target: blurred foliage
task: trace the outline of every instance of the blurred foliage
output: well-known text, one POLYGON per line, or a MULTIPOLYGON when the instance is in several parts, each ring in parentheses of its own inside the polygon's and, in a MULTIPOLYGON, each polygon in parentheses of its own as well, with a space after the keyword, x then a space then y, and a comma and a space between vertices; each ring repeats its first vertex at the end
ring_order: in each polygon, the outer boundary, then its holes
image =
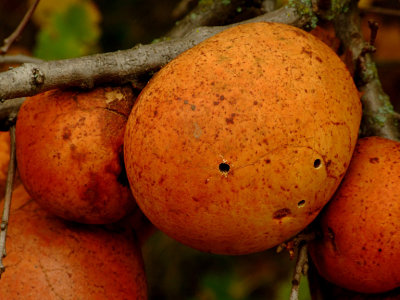
POLYGON ((50 0, 41 0, 33 17, 33 21, 39 26, 35 47, 33 52, 35 56, 44 59, 59 59, 77 57, 90 54, 98 51, 98 44, 101 32, 99 24, 101 16, 97 8, 91 1, 67 0, 60 0, 56 1, 50 0))
POLYGON ((162 36, 172 28, 177 20, 173 13, 174 9, 181 0, 131 0, 127 1, 119 0, 96 0, 96 3, 101 11, 105 16, 102 21, 102 29, 101 46, 104 51, 112 51, 131 48, 138 43, 144 44, 149 43, 154 39, 162 36))
MULTIPOLYGON (((295 262, 290 259, 287 253, 277 254, 274 249, 255 254, 238 256, 228 256, 205 253, 192 249, 177 242, 158 231, 146 243, 143 248, 143 253, 149 285, 149 299, 157 299, 174 300, 178 299, 197 300, 274 300, 289 299, 293 267, 295 262)), ((310 300, 307 279, 303 278, 300 290, 300 300, 310 300)))

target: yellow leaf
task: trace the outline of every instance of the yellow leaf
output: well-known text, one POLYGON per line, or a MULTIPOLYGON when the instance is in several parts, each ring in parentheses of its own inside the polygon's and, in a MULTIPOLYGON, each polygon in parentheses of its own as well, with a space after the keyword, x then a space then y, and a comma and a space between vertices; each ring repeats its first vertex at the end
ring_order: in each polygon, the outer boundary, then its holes
MULTIPOLYGON (((58 1, 50 0, 41 0, 38 5, 32 17, 34 23, 42 28, 48 26, 51 21, 51 16, 56 13, 62 13, 68 10, 72 5, 79 4, 84 5, 84 6, 88 13, 89 18, 89 22, 92 22, 98 24, 101 18, 101 14, 95 4, 90 0, 56 0, 58 1)), ((31 5, 35 0, 29 0, 31 5)))

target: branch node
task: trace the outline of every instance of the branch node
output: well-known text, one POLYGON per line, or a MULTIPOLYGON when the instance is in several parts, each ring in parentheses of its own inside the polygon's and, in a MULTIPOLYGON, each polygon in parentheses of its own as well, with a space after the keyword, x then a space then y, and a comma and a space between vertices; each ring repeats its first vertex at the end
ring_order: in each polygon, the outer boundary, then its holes
POLYGON ((3 221, 0 226, 0 230, 2 230, 2 231, 7 229, 7 223, 4 221, 3 221))
POLYGON ((33 85, 38 87, 44 84, 45 78, 45 77, 43 73, 40 69, 36 68, 33 68, 32 71, 32 83, 33 85))

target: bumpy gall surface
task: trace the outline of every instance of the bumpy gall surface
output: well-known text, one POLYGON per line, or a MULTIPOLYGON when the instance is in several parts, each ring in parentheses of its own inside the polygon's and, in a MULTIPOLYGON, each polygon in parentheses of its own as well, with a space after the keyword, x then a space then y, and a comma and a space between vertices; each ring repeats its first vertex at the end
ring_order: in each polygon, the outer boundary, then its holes
POLYGON ((270 23, 253 23, 234 27, 216 35, 180 55, 156 74, 142 92, 129 118, 125 138, 125 161, 131 188, 141 209, 156 226, 175 239, 200 250, 226 254, 242 254, 265 250, 286 240, 307 226, 315 217, 333 194, 347 169, 356 141, 361 115, 361 107, 357 91, 350 75, 344 65, 331 49, 313 36, 299 29, 287 25, 270 23))
POLYGON ((119 220, 135 206, 135 202, 130 191, 123 162, 123 139, 126 122, 134 101, 132 90, 128 87, 101 87, 87 92, 54 90, 39 94, 26 100, 20 110, 16 126, 17 160, 20 177, 28 192, 40 205, 53 213, 66 219, 84 223, 110 223, 119 220))
POLYGON ((113 299, 136 300, 147 300, 147 287, 143 263, 140 249, 131 231, 111 231, 92 225, 81 224, 65 221, 47 212, 31 199, 21 184, 14 192, 10 218, 11 222, 8 228, 7 237, 7 255, 3 261, 6 270, 2 275, 0 287, 0 299, 27 300, 52 300, 56 299, 73 300, 108 300, 113 299))
POLYGON ((400 286, 400 257, 399 253, 400 245, 400 143, 377 137, 361 138, 356 147, 350 166, 340 187, 321 215, 320 222, 323 237, 310 244, 310 254, 318 270, 323 277, 339 286, 362 293, 378 293, 388 291, 400 286))

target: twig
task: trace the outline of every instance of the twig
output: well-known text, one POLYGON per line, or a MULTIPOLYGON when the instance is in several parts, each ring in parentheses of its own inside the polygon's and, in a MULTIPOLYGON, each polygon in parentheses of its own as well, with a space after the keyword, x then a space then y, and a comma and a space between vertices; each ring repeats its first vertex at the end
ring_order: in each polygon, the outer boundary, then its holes
POLYGON ((185 15, 189 9, 189 7, 191 7, 193 2, 195 2, 195 0, 181 0, 175 7, 172 12, 171 15, 173 19, 178 19, 185 15))
POLYGON ((379 136, 394 140, 400 140, 400 134, 397 119, 394 113, 393 107, 388 96, 383 90, 382 86, 377 73, 377 68, 371 57, 369 51, 373 49, 363 40, 360 25, 360 19, 356 1, 350 5, 349 11, 344 14, 338 15, 334 22, 337 34, 342 41, 346 49, 350 50, 352 57, 353 66, 355 70, 355 77, 357 86, 362 94, 361 100, 363 105, 363 118, 361 126, 361 136, 379 136))
POLYGON ((263 21, 284 23, 299 27, 305 26, 309 21, 308 16, 301 16, 294 7, 283 7, 270 13, 238 23, 226 26, 202 27, 193 30, 183 38, 146 45, 140 45, 128 50, 100 54, 78 58, 44 62, 40 64, 26 64, 0 74, 0 99, 6 99, 29 96, 51 89, 71 86, 80 87, 91 87, 98 84, 107 83, 114 83, 121 84, 131 81, 144 85, 148 79, 147 74, 152 71, 156 71, 179 54, 213 35, 233 26, 240 24, 263 21))
POLYGON ((298 295, 301 277, 304 275, 307 275, 308 269, 308 243, 313 240, 317 237, 317 233, 313 225, 309 225, 307 228, 288 241, 283 243, 277 247, 277 254, 285 250, 289 251, 290 258, 293 259, 297 249, 297 257, 294 274, 293 274, 291 294, 290 295, 290 300, 298 300, 298 295))
POLYGON ((372 46, 376 45, 375 44, 377 34, 379 27, 379 26, 378 22, 372 20, 368 20, 369 27, 371 32, 369 44, 372 46))
POLYGON ((361 12, 380 14, 390 16, 400 17, 400 10, 384 8, 382 7, 375 7, 371 6, 373 7, 364 7, 360 8, 361 12))
POLYGON ((181 37, 188 33, 196 27, 220 24, 227 19, 229 15, 236 11, 236 10, 244 0, 232 0, 228 2, 220 0, 213 0, 211 1, 199 1, 196 7, 189 12, 182 20, 178 21, 171 31, 166 34, 167 37, 172 38, 176 38, 181 37))
POLYGON ((40 0, 35 0, 35 1, 31 6, 18 26, 12 34, 4 40, 4 44, 0 49, 0 54, 5 54, 17 38, 19 37, 29 21, 35 10, 40 0))
POLYGON ((277 4, 276 1, 272 0, 265 0, 263 1, 262 2, 262 8, 264 12, 270 12, 274 10, 277 4))
POLYGON ((293 274, 292 287, 290 296, 289 300, 298 300, 299 296, 299 290, 301 278, 303 275, 307 275, 308 267, 308 242, 304 242, 299 245, 298 252, 294 275, 293 274))
POLYGON ((393 117, 395 117, 399 122, 400 120, 400 113, 395 112, 393 113, 393 117))
POLYGON ((0 227, 0 279, 5 270, 2 259, 6 256, 6 250, 5 246, 6 240, 7 230, 9 219, 9 215, 11 203, 12 192, 14 179, 15 175, 16 165, 15 151, 16 147, 15 138, 15 124, 10 129, 10 158, 7 177, 5 193, 4 205, 3 210, 2 221, 0 227))
POLYGON ((0 55, 0 64, 14 64, 33 63, 40 63, 44 61, 41 59, 24 55, 20 54, 16 55, 0 55))

